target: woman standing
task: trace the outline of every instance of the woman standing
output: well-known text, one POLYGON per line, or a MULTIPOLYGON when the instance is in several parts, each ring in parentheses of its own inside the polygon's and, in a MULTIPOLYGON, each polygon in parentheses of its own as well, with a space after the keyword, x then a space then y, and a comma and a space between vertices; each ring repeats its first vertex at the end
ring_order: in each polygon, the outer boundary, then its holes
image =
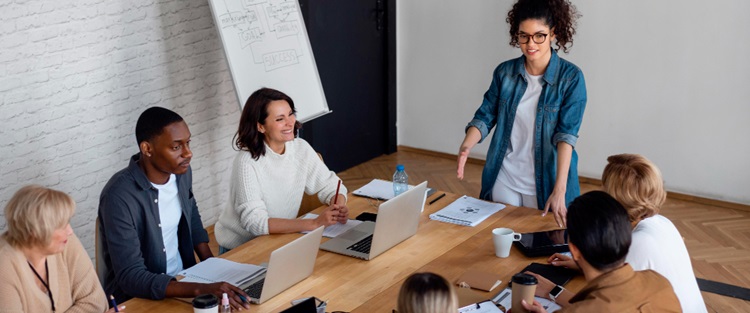
MULTIPOLYGON (((0 238, 0 285, 0 304, 3 312, 105 312, 108 306, 105 296, 88 255, 72 230, 69 221, 75 211, 75 202, 65 193, 39 186, 31 185, 22 188, 16 192, 5 207, 5 217, 7 221, 7 230, 0 238)), ((107 312, 115 312, 113 307, 107 312)))
POLYGON ((235 145, 241 150, 234 160, 230 185, 230 200, 228 206, 221 214, 214 230, 222 253, 258 236, 276 233, 288 233, 313 230, 321 226, 327 226, 337 223, 346 223, 348 216, 345 196, 348 190, 342 185, 336 195, 339 179, 323 162, 308 143, 300 138, 295 138, 296 132, 301 126, 297 119, 293 100, 282 92, 267 87, 254 92, 249 98, 242 112, 235 145), (296 219, 303 194, 318 194, 319 201, 330 204, 316 219, 296 219))
POLYGON ((510 24, 510 45, 521 48, 522 56, 502 63, 494 70, 492 82, 472 120, 466 127, 466 136, 459 149, 457 177, 463 179, 464 166, 472 148, 487 137, 491 129, 495 128, 482 176, 481 198, 513 205, 544 209, 543 215, 551 210, 558 225, 565 227, 566 205, 580 194, 577 170, 577 155, 574 150, 586 103, 586 89, 582 71, 575 65, 559 57, 556 50, 567 52, 573 41, 576 20, 579 16, 574 6, 567 0, 519 0, 508 13, 506 21, 510 24), (553 41, 557 48, 552 48, 553 41))

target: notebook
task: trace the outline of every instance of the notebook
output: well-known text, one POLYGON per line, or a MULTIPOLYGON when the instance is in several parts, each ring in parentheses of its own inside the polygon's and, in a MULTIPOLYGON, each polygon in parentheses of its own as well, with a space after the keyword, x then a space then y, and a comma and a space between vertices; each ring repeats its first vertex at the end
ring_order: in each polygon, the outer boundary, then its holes
POLYGON ((474 227, 493 214, 496 213, 505 208, 505 206, 499 203, 488 202, 464 195, 453 202, 444 208, 430 215, 430 219, 448 223, 474 227))
POLYGON ((427 181, 381 204, 378 210, 376 223, 366 221, 344 233, 322 244, 320 248, 324 250, 362 259, 371 260, 401 242, 414 235, 417 230, 421 211, 425 202, 427 181))
POLYGON ((321 226, 315 230, 277 249, 272 252, 268 264, 267 270, 264 274, 253 279, 246 285, 240 286, 250 297, 250 302, 256 304, 260 304, 273 297, 311 275, 313 270, 324 227, 321 226))
POLYGON ((501 284, 500 275, 496 273, 493 273, 475 269, 468 269, 457 279, 455 283, 460 287, 467 288, 472 288, 489 292, 496 288, 501 284))
POLYGON ((563 286, 567 284, 572 278, 580 274, 580 272, 566 268, 552 265, 550 264, 544 264, 532 262, 519 273, 522 273, 527 271, 535 273, 542 276, 546 278, 557 285, 563 286))
MULTIPOLYGON (((389 200, 394 197, 393 186, 392 182, 384 180, 378 179, 373 179, 372 181, 358 189, 354 190, 352 194, 363 197, 366 197, 381 200, 389 200)), ((427 195, 428 197, 434 193, 435 189, 431 188, 427 188, 427 195)), ((410 185, 409 185, 409 190, 415 187, 410 185)))

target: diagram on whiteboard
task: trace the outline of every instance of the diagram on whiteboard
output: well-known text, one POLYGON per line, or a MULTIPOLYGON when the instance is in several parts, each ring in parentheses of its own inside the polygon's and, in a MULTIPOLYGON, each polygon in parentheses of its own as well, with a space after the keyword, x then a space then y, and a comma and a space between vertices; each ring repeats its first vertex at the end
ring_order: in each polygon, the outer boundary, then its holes
POLYGON ((228 36, 236 36, 241 48, 251 51, 254 63, 263 65, 266 72, 297 64, 304 52, 301 37, 305 35, 302 29, 302 22, 299 18, 298 6, 294 0, 244 0, 228 3, 224 0, 225 12, 216 12, 218 27, 228 36))
POLYGON ((215 24, 221 39, 240 107, 244 105, 253 92, 263 86, 279 90, 294 98, 298 121, 304 122, 323 115, 330 112, 327 103, 304 22, 304 18, 297 0, 208 0, 210 5, 215 24))

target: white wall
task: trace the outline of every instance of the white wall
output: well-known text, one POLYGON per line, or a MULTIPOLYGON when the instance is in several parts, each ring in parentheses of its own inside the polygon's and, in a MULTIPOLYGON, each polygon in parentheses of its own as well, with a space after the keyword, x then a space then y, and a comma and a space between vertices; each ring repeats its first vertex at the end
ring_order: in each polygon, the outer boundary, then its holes
MULTIPOLYGON (((102 0, 68 1, 48 0, 44 1, 3 1, 0 5, 0 133, 0 206, 4 206, 15 191, 23 185, 37 183, 68 192, 77 201, 77 211, 71 223, 90 254, 94 251, 94 225, 100 192, 113 173, 127 166, 129 157, 137 151, 134 134, 135 122, 145 108, 156 105, 173 109, 185 118, 192 133, 194 188, 204 223, 213 225, 217 211, 226 201, 230 163, 234 153, 231 147, 231 139, 239 119, 239 109, 220 41, 216 32, 207 2, 202 0, 132 1, 106 1, 102 0)), ((6 229, 5 213, 0 213, 0 233, 6 229)))
MULTIPOLYGON (((665 0, 661 1, 588 1, 573 1, 582 14, 571 54, 560 54, 581 67, 585 74, 589 99, 577 147, 580 176, 599 178, 609 155, 626 152, 643 154, 661 167, 668 190, 728 201, 750 204, 750 141, 747 137, 750 133, 750 60, 747 56, 750 46, 748 37, 750 2, 742 0, 702 1, 665 0)), ((398 144, 456 154, 466 123, 470 120, 490 82, 492 70, 500 62, 520 55, 520 51, 509 46, 505 16, 513 1, 478 1, 442 2, 438 5, 428 0, 398 1, 398 144)), ((473 150, 473 156, 484 158, 489 145, 488 141, 473 150)))

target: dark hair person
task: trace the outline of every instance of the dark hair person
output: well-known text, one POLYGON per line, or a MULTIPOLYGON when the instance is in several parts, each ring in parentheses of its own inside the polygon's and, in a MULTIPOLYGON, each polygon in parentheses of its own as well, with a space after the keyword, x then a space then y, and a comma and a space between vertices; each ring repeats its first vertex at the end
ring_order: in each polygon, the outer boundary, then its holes
POLYGON ((294 101, 287 95, 280 91, 268 88, 261 88, 253 93, 246 102, 235 139, 235 145, 240 150, 233 162, 228 206, 221 213, 215 227, 215 234, 222 253, 258 236, 267 234, 299 232, 337 223, 345 223, 348 217, 346 198, 347 189, 343 185, 336 195, 339 178, 329 170, 309 144, 304 140, 295 136, 301 124, 296 120, 294 101), (316 219, 296 219, 304 193, 318 195, 318 199, 329 206, 316 219))
MULTIPOLYGON (((656 165, 643 156, 636 154, 619 154, 607 157, 608 163, 603 171, 602 178, 603 189, 621 204, 627 211, 632 228, 632 241, 625 261, 637 271, 646 270, 653 270, 667 278, 671 284, 684 312, 698 313, 708 312, 697 284, 689 255, 683 238, 673 223, 667 218, 659 214, 660 209, 666 199, 666 193, 661 172, 656 165)), ((576 263, 566 255, 554 254, 548 260, 552 265, 578 269, 576 263)))
POLYGON ((100 252, 104 289, 120 303, 134 297, 158 300, 168 297, 194 297, 201 294, 213 294, 219 297, 226 293, 234 310, 250 307, 241 299, 248 296, 243 290, 226 282, 200 283, 177 281, 174 277, 183 270, 197 264, 196 256, 201 262, 213 256, 208 244, 209 238, 203 224, 193 191, 191 163, 193 154, 190 147, 192 135, 187 124, 179 114, 163 107, 151 107, 143 111, 136 122, 135 131, 139 152, 131 156, 128 166, 113 175, 103 189, 100 198, 98 216, 99 228, 100 252))
POLYGON ((559 226, 565 226, 566 207, 580 192, 577 170, 577 155, 574 149, 577 141, 587 99, 585 83, 582 71, 575 65, 559 57, 556 50, 562 49, 566 53, 572 45, 578 12, 568 0, 518 0, 508 13, 506 20, 510 26, 510 44, 521 49, 522 56, 502 63, 494 70, 492 82, 473 118, 465 129, 466 135, 459 149, 457 164, 457 177, 463 180, 465 163, 472 148, 487 137, 491 130, 495 128, 483 171, 480 198, 512 205, 544 209, 543 216, 551 211, 559 226))
MULTIPOLYGON (((528 273, 535 276, 539 282, 535 294, 539 297, 550 298, 562 307, 558 312, 682 312, 677 298, 668 280, 653 270, 636 271, 625 262, 632 240, 630 221, 628 213, 619 202, 603 191, 592 191, 578 197, 571 204, 567 214, 569 247, 572 258, 582 271, 587 283, 576 295, 534 273, 528 273)), ((533 303, 521 302, 525 309, 537 313, 547 311, 536 299, 533 303)))

